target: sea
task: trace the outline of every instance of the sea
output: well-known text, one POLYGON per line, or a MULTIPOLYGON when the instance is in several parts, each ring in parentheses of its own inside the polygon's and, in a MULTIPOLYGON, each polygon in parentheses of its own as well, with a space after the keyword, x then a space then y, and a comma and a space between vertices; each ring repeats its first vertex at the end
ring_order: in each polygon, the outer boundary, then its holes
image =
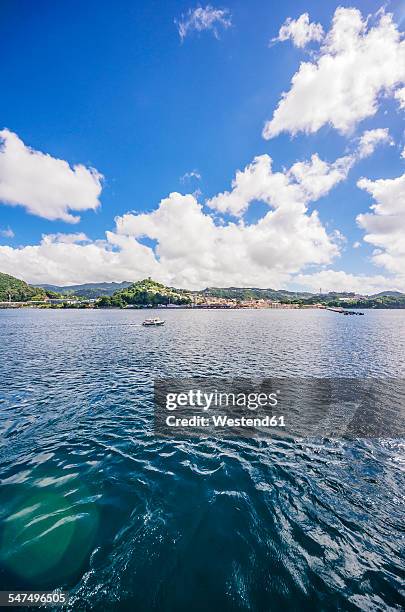
POLYGON ((404 542, 405 538, 405 438, 327 438, 195 437, 159 436, 154 428, 154 381, 158 378, 216 377, 367 378, 405 378, 405 310, 366 310, 364 316, 347 316, 320 310, 76 310, 5 309, 0 311, 0 591, 63 591, 70 596, 64 610, 189 612, 194 611, 255 611, 404 610, 405 606, 404 542), (146 315, 165 318, 165 326, 146 329, 141 324, 146 315))

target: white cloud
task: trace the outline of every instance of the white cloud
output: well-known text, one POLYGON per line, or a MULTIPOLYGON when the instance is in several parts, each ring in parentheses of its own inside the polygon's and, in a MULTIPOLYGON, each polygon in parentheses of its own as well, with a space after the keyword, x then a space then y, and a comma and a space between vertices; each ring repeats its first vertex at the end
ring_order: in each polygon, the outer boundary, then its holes
MULTIPOLYGON (((16 248, 0 245, 0 270, 14 275, 18 269, 19 276, 32 283, 76 284, 81 282, 136 280, 149 276, 174 286, 198 289, 208 286, 255 286, 280 288, 293 285, 307 290, 318 291, 321 286, 324 291, 353 291, 361 293, 372 293, 387 289, 405 290, 404 262, 395 266, 383 264, 394 275, 358 275, 327 269, 312 273, 307 271, 316 266, 328 266, 339 254, 339 236, 328 233, 320 221, 316 211, 309 213, 304 205, 282 203, 254 224, 227 222, 217 225, 212 216, 205 212, 194 196, 172 193, 151 213, 136 214, 128 213, 116 219, 115 231, 107 231, 105 240, 90 242, 83 233, 45 235, 40 244, 16 248), (156 243, 155 250, 141 243, 145 236, 156 243)), ((390 239, 383 242, 390 255, 401 255, 394 249, 401 248, 401 239, 391 246, 392 233, 390 239)), ((394 190, 389 194, 394 203, 401 192, 394 190)), ((377 194, 375 185, 369 181, 367 188, 377 194)), ((366 226, 363 218, 360 224, 366 226)))
POLYGON ((86 235, 82 231, 77 233, 63 233, 49 234, 43 235, 43 242, 47 244, 55 243, 66 244, 76 244, 85 242, 89 243, 90 241, 86 235))
POLYGON ((321 289, 324 294, 331 291, 342 292, 353 292, 368 295, 377 293, 386 290, 392 290, 405 291, 405 279, 389 278, 382 275, 371 275, 351 274, 344 271, 324 270, 319 272, 311 274, 301 274, 294 277, 293 281, 300 289, 317 293, 321 289))
POLYGON ((401 158, 405 159, 405 145, 401 153, 401 158))
POLYGON ((316 211, 309 214, 303 206, 292 209, 280 207, 268 213, 255 224, 247 225, 242 222, 216 225, 211 215, 206 214, 193 196, 174 193, 161 202, 157 210, 149 214, 134 215, 129 214, 117 219, 117 233, 137 238, 145 236, 158 241, 157 255, 162 274, 172 283, 196 288, 211 285, 257 283, 261 286, 271 284, 282 286, 288 279, 289 274, 313 263, 328 263, 339 253, 333 237, 329 236, 320 222, 316 211))
POLYGON ((357 249, 361 247, 361 242, 357 241, 355 241, 352 246, 355 249, 357 249))
POLYGON ((201 174, 198 170, 194 169, 193 171, 187 172, 181 177, 180 178, 181 183, 185 183, 193 179, 200 181, 202 178, 201 174))
POLYGON ((215 37, 219 37, 218 32, 220 28, 228 29, 232 24, 231 16, 228 9, 218 9, 208 4, 206 7, 198 7, 194 9, 189 9, 187 13, 182 15, 180 19, 175 21, 182 42, 191 32, 195 31, 199 32, 204 31, 212 31, 215 37))
POLYGON ((372 212, 358 215, 357 220, 358 224, 366 232, 364 240, 376 247, 372 257, 374 263, 384 268, 389 272, 405 280, 405 173, 401 176, 393 179, 381 179, 374 181, 364 178, 360 179, 357 184, 359 188, 366 190, 373 198, 375 202, 371 207, 372 212))
POLYGON ((272 158, 266 154, 254 158, 253 162, 242 170, 238 170, 232 184, 232 190, 221 193, 206 202, 208 206, 223 213, 227 212, 237 216, 243 215, 254 200, 262 201, 275 208, 301 206, 316 200, 325 195, 338 183, 345 180, 351 168, 358 159, 371 155, 377 145, 390 139, 388 130, 380 129, 365 132, 360 139, 356 150, 352 153, 338 159, 331 163, 321 160, 317 154, 312 155, 309 161, 296 162, 290 169, 279 172, 272 172, 272 158))
POLYGON ((394 95, 395 95, 395 97, 399 102, 400 107, 401 109, 405 109, 405 87, 402 88, 397 90, 394 95))
POLYGON ((402 101, 399 87, 405 83, 405 44, 390 14, 379 12, 376 24, 372 28, 367 20, 363 20, 360 11, 356 9, 339 7, 335 12, 331 29, 328 33, 317 60, 313 62, 303 62, 292 78, 290 90, 283 94, 271 120, 266 122, 263 132, 264 138, 270 139, 285 131, 294 135, 299 132, 313 133, 328 123, 342 133, 349 133, 357 123, 376 113, 381 95, 395 95, 402 101))
POLYGON ((338 159, 332 163, 328 163, 320 159, 318 155, 314 154, 311 158, 310 162, 296 162, 290 169, 289 176, 294 178, 300 186, 303 192, 305 199, 309 201, 315 201, 329 192, 338 183, 346 179, 348 173, 355 161, 355 156, 349 155, 338 159))
MULTIPOLYGON (((361 148, 359 144, 354 152, 331 163, 322 161, 316 153, 307 161, 299 161, 283 171, 273 172, 271 158, 267 155, 258 156, 243 170, 237 172, 230 191, 219 194, 206 203, 216 212, 206 213, 195 195, 174 193, 163 199, 153 212, 140 214, 129 213, 116 218, 116 230, 106 232, 106 239, 92 242, 82 233, 44 235, 40 244, 18 248, 0 246, 0 270, 13 274, 18 270, 19 275, 33 283, 75 284, 81 282, 135 280, 150 275, 160 281, 176 286, 196 289, 214 285, 285 287, 294 275, 304 273, 309 267, 329 265, 339 254, 343 237, 339 232, 327 231, 319 218, 317 211, 308 211, 308 205, 328 193, 335 185, 344 180, 353 164, 359 159, 361 148), (256 222, 250 224, 242 219, 231 223, 223 214, 228 213, 241 217, 255 199, 269 204, 269 211, 256 222), (145 238, 155 244, 154 248, 144 245, 145 238)), ((371 139, 380 142, 383 137, 371 139)))
POLYGON ((118 236, 111 232, 107 232, 107 240, 81 244, 70 241, 65 242, 60 236, 55 239, 51 236, 44 236, 39 244, 16 248, 0 245, 0 271, 14 275, 34 284, 47 283, 65 285, 90 282, 115 281, 138 279, 151 275, 156 277, 157 268, 155 259, 151 250, 138 243, 133 239, 118 236))
POLYGON ((238 170, 232 182, 232 190, 221 193, 207 201, 207 206, 222 213, 229 213, 235 216, 240 216, 245 213, 251 202, 256 200, 264 202, 275 208, 282 206, 286 208, 301 207, 324 196, 336 185, 347 178, 349 171, 357 161, 372 154, 378 145, 387 142, 392 143, 388 130, 381 128, 364 132, 358 140, 356 148, 353 152, 330 163, 320 159, 317 154, 312 155, 310 160, 297 162, 288 169, 281 172, 273 172, 272 166, 273 160, 269 155, 265 154, 254 158, 253 162, 242 170, 238 170))
POLYGON ((80 216, 71 214, 71 211, 95 210, 100 204, 99 199, 102 177, 95 169, 79 165, 71 167, 66 161, 54 158, 47 154, 33 150, 24 144, 16 134, 5 129, 0 132, 0 202, 13 206, 21 205, 30 213, 51 220, 59 219, 73 224, 80 220, 80 216))
POLYGON ((196 289, 214 285, 256 286, 281 288, 287 286, 296 275, 303 274, 315 266, 327 266, 339 255, 342 238, 339 232, 327 231, 315 210, 309 212, 308 204, 327 194, 336 184, 345 179, 351 167, 362 155, 370 154, 375 144, 386 140, 386 133, 360 139, 355 151, 330 163, 322 160, 315 154, 307 161, 298 161, 289 168, 278 172, 272 171, 272 159, 267 155, 258 156, 243 170, 237 172, 231 191, 219 194, 206 203, 216 212, 207 214, 195 195, 174 193, 163 199, 153 212, 140 214, 129 213, 117 218, 114 231, 107 231, 104 240, 92 241, 82 232, 44 235, 40 244, 14 248, 0 244, 0 271, 15 274, 34 284, 49 282, 62 285, 96 281, 136 280, 148 276, 174 286, 196 289), (222 215, 229 212, 236 216, 242 216, 254 199, 268 204, 270 210, 258 221, 250 224, 242 219, 232 222, 222 215), (150 240, 155 247, 148 246, 150 240), (369 145, 364 152, 365 142, 369 145))
POLYGON ((358 153, 360 158, 366 157, 372 154, 378 144, 384 143, 392 145, 395 144, 389 133, 388 128, 379 128, 366 131, 362 135, 359 140, 359 148, 358 153))
POLYGON ((0 236, 6 238, 13 238, 15 235, 13 230, 9 227, 5 229, 0 229, 0 236))
POLYGON ((310 22, 308 13, 303 13, 296 21, 289 17, 281 27, 279 31, 278 37, 272 39, 270 43, 282 42, 291 39, 296 47, 303 48, 311 41, 321 41, 324 34, 322 25, 319 23, 310 22))
POLYGON ((194 196, 172 193, 151 213, 134 215, 130 213, 117 218, 115 232, 106 232, 106 240, 79 244, 70 237, 66 240, 61 235, 45 236, 40 244, 18 248, 0 246, 0 270, 12 274, 18 270, 20 276, 32 283, 74 284, 79 282, 134 280, 149 276, 172 285, 197 289, 210 285, 229 285, 286 286, 291 275, 311 265, 330 263, 339 253, 336 237, 328 234, 319 219, 317 212, 307 213, 305 206, 283 207, 270 211, 255 224, 224 222, 218 226, 210 214, 206 214, 194 196), (157 243, 155 251, 141 242, 146 237, 157 243))

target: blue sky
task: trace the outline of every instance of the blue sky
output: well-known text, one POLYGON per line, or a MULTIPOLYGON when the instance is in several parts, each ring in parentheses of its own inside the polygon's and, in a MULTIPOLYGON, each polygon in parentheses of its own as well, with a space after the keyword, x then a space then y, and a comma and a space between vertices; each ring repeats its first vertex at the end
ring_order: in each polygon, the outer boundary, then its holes
MULTIPOLYGON (((2 0, 0 48, 2 83, 0 102, 0 128, 14 133, 27 147, 71 164, 94 168, 104 177, 97 204, 82 205, 77 224, 33 212, 20 193, 11 202, 1 183, 18 179, 19 168, 13 168, 13 180, 0 169, 0 269, 33 282, 77 282, 95 280, 133 280, 146 274, 151 255, 155 260, 150 273, 168 282, 196 286, 205 284, 286 285, 294 287, 313 284, 307 277, 327 271, 340 271, 349 276, 324 275, 328 288, 361 288, 363 274, 367 286, 403 288, 402 253, 395 251, 396 263, 375 259, 376 249, 392 259, 387 243, 363 241, 369 230, 355 221, 358 214, 370 212, 374 194, 356 185, 360 178, 396 180, 403 174, 404 118, 394 91, 400 91, 401 80, 398 76, 389 94, 381 88, 376 111, 342 131, 327 122, 311 133, 284 131, 266 141, 262 132, 302 62, 317 63, 323 42, 312 40, 304 47, 297 47, 292 38, 269 45, 288 17, 295 20, 305 13, 327 33, 337 6, 354 7, 377 25, 382 2, 237 1, 208 5, 208 11, 219 11, 220 18, 199 31, 193 28, 193 11, 199 6, 189 2, 128 1, 40 2, 2 0), (229 189, 237 171, 242 170, 257 156, 270 155, 273 172, 281 172, 297 162, 307 161, 315 154, 330 164, 355 150, 364 131, 389 128, 389 136, 367 156, 358 158, 345 177, 319 199, 306 201, 307 214, 317 209, 320 223, 327 233, 340 232, 338 255, 329 249, 321 257, 280 265, 281 252, 255 255, 251 242, 246 256, 252 259, 244 271, 244 281, 234 274, 226 251, 217 267, 230 273, 216 273, 213 264, 176 252, 148 218, 139 219, 143 229, 132 234, 121 225, 121 235, 158 250, 131 254, 126 261, 110 262, 112 256, 126 247, 113 241, 104 248, 105 232, 116 232, 115 218, 129 213, 153 213, 171 192, 192 193, 199 190, 197 201, 215 225, 254 224, 275 206, 253 196, 242 216, 206 205, 206 201, 229 189), (38 247, 44 235, 85 234, 86 239, 76 242, 55 238, 51 252, 26 251, 24 247, 38 247), (69 247, 80 262, 80 248, 88 271, 79 266, 65 267, 69 247), (179 36, 179 22, 192 24, 183 39, 179 36), (200 176, 181 179, 193 170, 200 176), (104 249, 97 261, 97 248, 104 249), (178 271, 190 268, 187 274, 178 271)), ((386 13, 392 13, 397 29, 403 30, 405 2, 393 1, 386 5, 386 13)), ((179 243, 188 232, 186 217, 182 227, 177 227, 179 243)), ((46 180, 53 180, 46 172, 39 189, 47 191, 46 180)), ((294 250, 295 238, 292 229, 288 249, 294 250)), ((201 256, 216 257, 215 243, 207 240, 215 251, 201 256)), ((355 88, 360 75, 354 75, 349 86, 355 88)), ((235 250, 244 249, 236 238, 235 250)), ((314 106, 323 102, 314 98, 314 106)))

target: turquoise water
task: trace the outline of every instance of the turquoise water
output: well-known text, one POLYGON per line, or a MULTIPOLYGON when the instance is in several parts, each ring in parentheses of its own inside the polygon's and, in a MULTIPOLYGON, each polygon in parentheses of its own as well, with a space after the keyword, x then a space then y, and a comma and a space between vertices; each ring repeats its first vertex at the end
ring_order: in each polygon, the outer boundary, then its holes
POLYGON ((142 329, 142 311, 82 311, 4 310, 0 312, 0 590, 63 588, 71 593, 70 610, 157 610, 162 611, 209 610, 401 610, 405 605, 404 580, 404 440, 342 442, 338 440, 314 441, 212 439, 172 440, 157 438, 152 429, 152 383, 155 376, 405 376, 405 311, 368 311, 364 317, 345 317, 324 311, 198 311, 176 310, 158 313, 168 321, 164 328, 142 329))

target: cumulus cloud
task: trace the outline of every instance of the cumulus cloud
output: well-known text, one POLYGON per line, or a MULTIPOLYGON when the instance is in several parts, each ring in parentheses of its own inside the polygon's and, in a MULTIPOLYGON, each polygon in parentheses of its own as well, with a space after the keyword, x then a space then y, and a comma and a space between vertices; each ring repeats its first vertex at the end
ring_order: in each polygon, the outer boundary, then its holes
POLYGON ((310 41, 321 41, 323 37, 324 33, 321 23, 310 22, 308 13, 304 13, 297 19, 288 18, 280 28, 278 36, 271 40, 271 44, 278 42, 282 42, 291 39, 295 47, 304 48, 310 41))
POLYGON ((63 233, 49 234, 43 235, 43 242, 47 244, 54 243, 69 244, 73 244, 86 242, 90 242, 87 236, 82 232, 78 232, 76 233, 63 233))
POLYGON ((391 273, 397 275, 405 280, 405 175, 392 179, 381 179, 374 181, 364 178, 360 179, 357 184, 359 188, 368 192, 375 200, 371 208, 372 212, 358 215, 357 220, 360 227, 365 230, 364 240, 375 247, 372 258, 375 264, 381 266, 391 273))
POLYGON ((15 235, 13 230, 9 227, 8 228, 2 229, 0 229, 0 236, 6 238, 13 238, 15 235))
POLYGON ((373 153, 377 145, 384 142, 392 142, 387 129, 377 129, 364 132, 353 152, 330 163, 323 160, 315 153, 310 160, 297 162, 290 169, 275 173, 272 168, 272 158, 266 154, 254 158, 253 162, 242 170, 238 170, 232 184, 232 190, 221 193, 206 202, 208 206, 221 212, 240 216, 245 213, 252 201, 259 200, 275 208, 300 206, 316 200, 325 195, 336 185, 347 178, 348 173, 356 161, 373 153))
POLYGON ((365 131, 359 140, 358 154, 360 158, 367 157, 373 153, 377 145, 383 143, 393 145, 394 142, 389 133, 388 128, 379 128, 365 131))
POLYGON ((14 248, 0 244, 0 270, 5 273, 16 275, 33 284, 47 283, 65 285, 90 282, 117 281, 139 279, 151 275, 156 277, 156 261, 151 250, 132 239, 118 236, 111 232, 107 232, 106 239, 87 243, 80 243, 69 240, 65 241, 60 236, 45 235, 39 244, 14 248))
POLYGON ((228 9, 218 9, 208 4, 206 7, 198 7, 194 9, 189 9, 187 13, 182 15, 180 19, 175 21, 178 28, 179 35, 182 41, 192 32, 211 31, 217 39, 219 36, 219 28, 228 29, 232 24, 231 16, 228 9))
POLYGON ((99 205, 99 196, 101 192, 102 175, 92 168, 88 168, 82 165, 76 165, 72 167, 65 161, 32 149, 25 145, 21 139, 14 133, 6 129, 0 132, 0 203, 14 206, 21 205, 30 213, 51 220, 59 219, 71 223, 76 223, 80 220, 80 216, 71 214, 71 211, 95 210, 99 205))
POLYGON ((309 162, 296 162, 290 169, 288 175, 294 178, 296 182, 300 185, 303 195, 307 201, 315 201, 329 192, 338 183, 346 179, 349 171, 357 159, 354 155, 350 155, 337 159, 334 163, 329 163, 321 160, 317 154, 313 154, 309 162))
POLYGON ((326 266, 337 256, 339 250, 333 236, 328 235, 316 212, 291 215, 283 211, 272 211, 256 224, 246 225, 242 222, 218 226, 192 195, 172 193, 151 213, 137 215, 130 213, 117 218, 115 230, 106 232, 106 240, 87 242, 80 235, 45 235, 40 244, 16 248, 0 245, 0 270, 15 275, 18 269, 19 276, 34 284, 49 283, 64 285, 89 282, 136 280, 149 276, 174 286, 197 289, 207 286, 243 286, 250 285, 280 288, 290 285, 307 291, 352 291, 369 294, 386 289, 405 291, 405 276, 397 274, 392 277, 359 275, 327 269, 312 273, 302 271, 315 265, 326 266), (144 236, 157 242, 156 251, 140 242, 144 236))
POLYGON ((203 209, 193 196, 174 193, 161 202, 158 209, 152 213, 136 215, 129 214, 117 219, 117 234, 140 238, 145 236, 157 241, 156 255, 162 270, 171 283, 195 288, 215 284, 245 284, 250 281, 261 286, 271 284, 280 286, 287 281, 289 275, 311 263, 323 264, 331 261, 339 252, 333 236, 328 235, 315 210, 310 215, 303 204, 293 210, 281 207, 268 213, 256 223, 248 225, 243 222, 236 223, 230 222, 217 225, 211 215, 204 213, 203 209))
POLYGON ((402 88, 397 90, 394 95, 395 95, 395 97, 399 102, 400 107, 401 109, 405 109, 405 87, 402 88))
POLYGON ((344 271, 327 270, 323 270, 319 272, 311 274, 300 274, 293 278, 294 282, 300 289, 316 293, 321 289, 324 294, 331 291, 342 292, 353 292, 368 295, 377 293, 386 290, 392 290, 405 291, 405 279, 391 278, 381 275, 371 275, 351 274, 344 271))
MULTIPOLYGON (((272 159, 267 155, 258 156, 242 170, 237 172, 231 190, 219 194, 207 202, 208 208, 216 212, 207 212, 198 201, 196 194, 182 195, 176 192, 163 199, 154 211, 140 214, 128 213, 116 218, 114 231, 107 231, 104 240, 90 241, 84 233, 44 235, 40 244, 18 248, 0 246, 0 270, 13 274, 17 269, 20 276, 33 283, 75 284, 80 282, 135 280, 148 276, 175 286, 197 289, 212 285, 247 285, 285 287, 294 275, 304 273, 309 267, 329 265, 338 255, 343 238, 338 232, 328 231, 321 222, 317 210, 309 211, 309 204, 327 194, 333 187, 346 178, 350 169, 360 156, 361 143, 355 151, 332 162, 325 162, 316 153, 308 161, 298 161, 289 168, 276 172, 272 170, 272 159), (247 223, 243 216, 252 201, 263 201, 270 209, 256 223, 247 223), (230 213, 238 220, 232 221, 222 215, 230 213)), ((385 140, 381 136, 362 140, 375 143, 385 140)))
POLYGON ((159 203, 158 209, 150 213, 138 214, 129 213, 117 218, 115 230, 107 232, 105 241, 78 243, 78 236, 65 238, 60 235, 45 235, 39 245, 15 248, 0 245, 0 270, 13 274, 18 270, 20 276, 33 283, 75 284, 80 282, 134 280, 150 275, 158 280, 175 286, 198 289, 210 285, 244 285, 253 283, 258 286, 285 286, 291 275, 310 265, 330 263, 339 252, 336 236, 328 234, 315 211, 309 213, 304 205, 280 207, 270 211, 255 224, 224 222, 218 226, 212 216, 205 212, 194 196, 173 193, 159 203), (141 243, 145 236, 156 243, 155 249, 141 243))
POLYGON ((263 133, 264 139, 270 139, 285 131, 294 135, 299 132, 313 133, 328 123, 342 133, 350 133, 357 123, 368 117, 375 115, 382 95, 396 96, 402 105, 405 76, 405 42, 392 19, 392 15, 379 11, 374 27, 367 18, 363 20, 360 10, 340 7, 335 12, 331 29, 327 35, 316 60, 312 62, 303 62, 292 78, 290 91, 284 93, 270 121, 265 122, 263 133))

